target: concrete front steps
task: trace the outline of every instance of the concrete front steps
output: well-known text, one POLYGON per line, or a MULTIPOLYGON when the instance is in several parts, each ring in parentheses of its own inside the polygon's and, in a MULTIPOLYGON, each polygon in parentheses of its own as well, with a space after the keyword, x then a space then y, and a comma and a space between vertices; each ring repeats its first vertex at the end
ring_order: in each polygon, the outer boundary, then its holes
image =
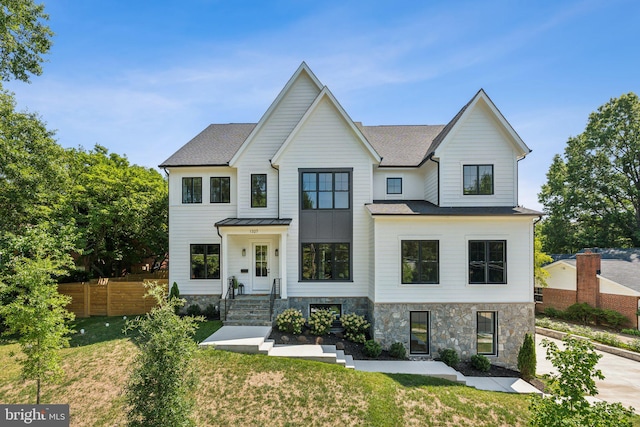
POLYGON ((270 299, 269 295, 236 295, 235 299, 231 299, 227 300, 228 307, 226 320, 222 321, 225 326, 272 326, 270 307, 270 299))
POLYGON ((275 345, 273 340, 267 339, 271 333, 271 326, 225 326, 199 344, 200 348, 214 347, 214 349, 253 354, 265 354, 270 356, 296 358, 341 365, 347 368, 354 369, 355 365, 352 357, 332 345, 275 345))

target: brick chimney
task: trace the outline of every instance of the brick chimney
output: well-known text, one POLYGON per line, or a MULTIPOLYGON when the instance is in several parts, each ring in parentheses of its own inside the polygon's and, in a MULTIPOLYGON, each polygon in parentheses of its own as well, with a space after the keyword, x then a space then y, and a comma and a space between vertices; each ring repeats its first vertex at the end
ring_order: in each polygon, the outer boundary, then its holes
POLYGON ((577 302, 585 302, 594 307, 599 307, 600 300, 599 284, 599 280, 595 275, 600 274, 601 266, 601 255, 598 253, 593 253, 586 251, 585 253, 577 254, 576 257, 577 281, 577 302))

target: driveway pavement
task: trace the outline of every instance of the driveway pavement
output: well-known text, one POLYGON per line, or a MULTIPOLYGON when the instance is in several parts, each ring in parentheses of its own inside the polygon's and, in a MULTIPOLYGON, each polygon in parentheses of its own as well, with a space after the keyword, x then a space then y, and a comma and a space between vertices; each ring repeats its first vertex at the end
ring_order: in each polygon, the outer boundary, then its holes
MULTIPOLYGON (((596 351, 603 356, 595 367, 601 370, 606 379, 602 380, 595 380, 599 393, 596 397, 607 402, 620 402, 626 407, 632 406, 636 412, 640 414, 640 363, 608 353, 596 351)), ((544 338, 555 343, 562 348, 562 341, 536 334, 537 375, 552 373, 554 369, 552 365, 546 358, 546 352, 541 343, 544 338)))

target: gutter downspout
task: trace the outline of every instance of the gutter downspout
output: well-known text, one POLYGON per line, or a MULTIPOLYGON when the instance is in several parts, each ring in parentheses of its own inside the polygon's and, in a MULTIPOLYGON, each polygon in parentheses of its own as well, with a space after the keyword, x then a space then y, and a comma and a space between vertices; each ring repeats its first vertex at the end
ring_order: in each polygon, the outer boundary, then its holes
POLYGON ((277 171, 277 175, 276 173, 277 179, 278 196, 277 205, 277 214, 278 220, 280 217, 280 194, 281 190, 279 186, 279 169, 274 166, 271 161, 271 158, 269 161, 270 165, 273 169, 277 171))

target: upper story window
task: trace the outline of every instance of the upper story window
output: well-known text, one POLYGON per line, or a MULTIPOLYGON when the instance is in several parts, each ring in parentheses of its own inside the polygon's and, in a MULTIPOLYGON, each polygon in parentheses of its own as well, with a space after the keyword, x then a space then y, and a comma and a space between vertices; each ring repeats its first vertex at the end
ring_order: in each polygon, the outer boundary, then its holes
POLYGON ((435 284, 439 283, 439 242, 435 240, 404 240, 401 242, 402 252, 402 284, 435 284))
POLYGON ((506 241, 502 240, 489 240, 485 241, 475 240, 469 241, 469 284, 505 284, 507 279, 506 272, 507 261, 506 258, 506 241))
POLYGON ((302 209, 349 209, 350 205, 350 172, 302 172, 302 209))
POLYGON ((493 165, 463 165, 463 191, 464 195, 490 195, 494 194, 493 165))
POLYGON ((251 208, 258 208, 267 207, 267 174, 251 174, 251 208))
POLYGON ((230 177, 211 177, 210 182, 210 203, 230 203, 230 177))
POLYGON ((397 195, 402 194, 402 178, 396 177, 392 178, 387 178, 386 180, 387 188, 386 193, 389 194, 397 195))
POLYGON ((202 177, 186 177, 182 179, 182 203, 202 203, 202 177))

